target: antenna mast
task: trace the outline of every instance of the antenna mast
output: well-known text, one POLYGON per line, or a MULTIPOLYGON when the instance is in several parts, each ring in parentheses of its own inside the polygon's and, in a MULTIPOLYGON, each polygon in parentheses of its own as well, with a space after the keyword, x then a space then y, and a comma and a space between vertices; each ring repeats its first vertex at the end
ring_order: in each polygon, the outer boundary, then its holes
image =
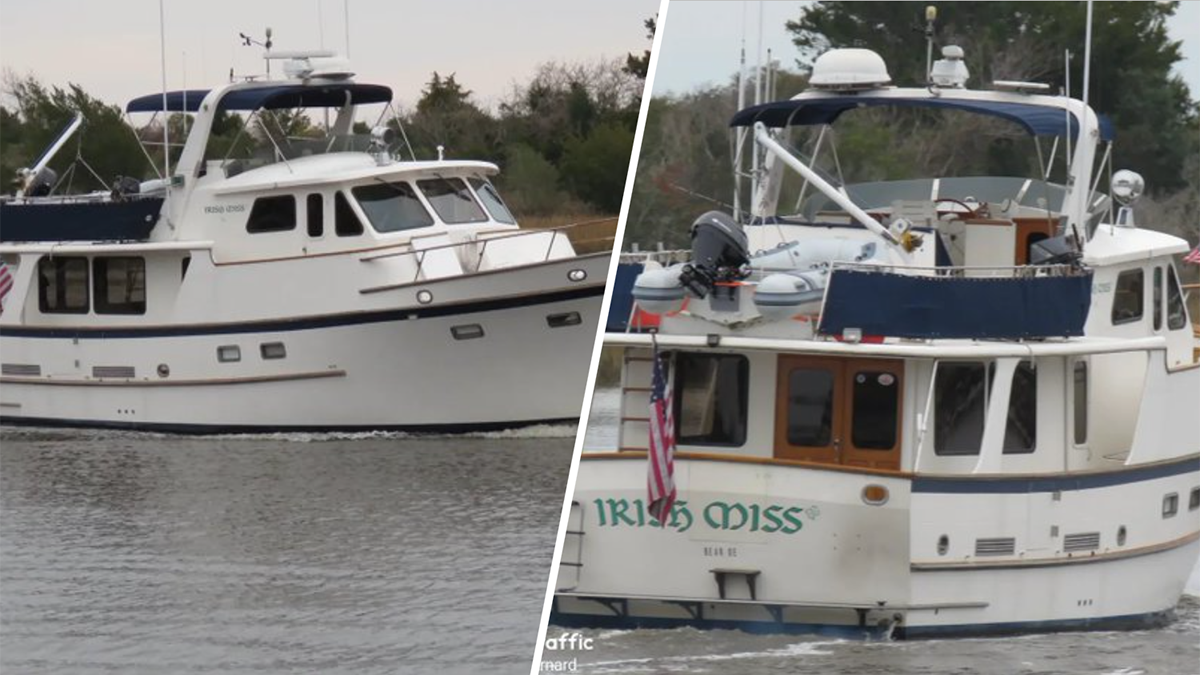
POLYGON ((163 0, 159 0, 160 18, 160 52, 162 87, 162 105, 164 118, 163 129, 164 175, 169 181, 171 176, 170 165, 169 121, 170 113, 168 108, 165 33, 165 13, 163 0))

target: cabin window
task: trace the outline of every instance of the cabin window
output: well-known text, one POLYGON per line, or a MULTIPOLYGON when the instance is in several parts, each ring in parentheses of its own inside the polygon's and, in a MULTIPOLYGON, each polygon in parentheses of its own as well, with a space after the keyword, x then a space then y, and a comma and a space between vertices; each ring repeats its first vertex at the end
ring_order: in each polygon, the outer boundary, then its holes
POLYGON ((454 224, 487 221, 487 217, 472 195, 465 182, 460 179, 438 179, 419 180, 417 183, 422 192, 444 223, 454 224))
POLYGON ((306 205, 307 217, 306 224, 308 237, 318 238, 323 236, 323 217, 324 213, 323 196, 317 193, 307 195, 306 205))
POLYGON ((744 356, 677 353, 675 357, 675 391, 674 418, 676 422, 676 441, 682 445, 739 446, 745 443, 747 427, 748 379, 748 361, 744 356))
POLYGON ((1163 312, 1163 268, 1160 266, 1154 268, 1153 275, 1153 330, 1158 331, 1162 328, 1163 312))
POLYGON ((789 444, 795 446, 820 447, 829 445, 831 441, 834 403, 834 376, 830 370, 822 368, 796 368, 790 371, 788 381, 788 391, 787 436, 789 444))
POLYGON ((936 455, 979 455, 983 433, 985 413, 989 391, 989 381, 987 369, 983 363, 969 362, 940 362, 937 367, 934 396, 935 432, 934 446, 936 455))
POLYGON ((421 203, 413 187, 404 181, 392 183, 380 183, 353 188, 352 192, 374 229, 382 233, 426 227, 434 223, 432 217, 421 203))
POLYGON ((1170 267, 1168 279, 1167 308, 1167 322, 1169 330, 1178 330, 1184 328, 1187 323, 1187 315, 1180 284, 1174 267, 1170 267))
POLYGON ((239 345, 222 345, 217 347, 217 358, 220 363, 227 363, 238 362, 242 359, 239 345))
POLYGON ((286 346, 281 342, 260 343, 260 355, 265 360, 273 360, 286 358, 286 346))
POLYGON ((1074 419, 1074 443, 1081 446, 1087 442, 1088 422, 1088 367, 1086 361, 1075 361, 1073 369, 1073 397, 1074 419))
POLYGON ((51 258, 46 256, 38 261, 39 310, 43 313, 87 314, 89 309, 88 262, 86 257, 69 257, 58 256, 51 258))
POLYGON ((899 385, 896 375, 890 372, 872 371, 860 371, 855 373, 852 393, 853 399, 853 408, 851 438, 855 449, 890 450, 896 446, 896 441, 899 404, 899 385))
POLYGON ((255 199, 246 227, 248 233, 263 233, 287 231, 293 230, 296 225, 296 198, 291 195, 281 195, 255 199))
POLYGON ((340 237, 363 235, 364 230, 361 221, 342 192, 336 192, 335 197, 335 234, 340 237))
POLYGON ((1200 509, 1200 487, 1195 487, 1190 490, 1188 506, 1189 511, 1194 511, 1200 509))
POLYGON ((1117 325, 1139 321, 1143 315, 1144 291, 1144 274, 1142 269, 1134 269, 1121 272, 1118 277, 1114 296, 1111 320, 1113 324, 1117 325))
POLYGON ((1162 517, 1164 519, 1173 517, 1178 513, 1179 501, 1178 493, 1173 492, 1165 495, 1162 502, 1162 517))
POLYGON ((97 314, 144 314, 146 310, 145 259, 138 257, 98 257, 93 259, 93 275, 94 309, 97 314))
POLYGON ((1036 446, 1037 404, 1037 374, 1033 363, 1029 361, 1022 361, 1015 367, 1009 401, 1003 447, 1003 454, 1021 454, 1034 452, 1036 446))
POLYGON ((491 183, 483 179, 477 178, 471 178, 469 182, 493 219, 501 223, 516 224, 516 220, 508 209, 491 183))

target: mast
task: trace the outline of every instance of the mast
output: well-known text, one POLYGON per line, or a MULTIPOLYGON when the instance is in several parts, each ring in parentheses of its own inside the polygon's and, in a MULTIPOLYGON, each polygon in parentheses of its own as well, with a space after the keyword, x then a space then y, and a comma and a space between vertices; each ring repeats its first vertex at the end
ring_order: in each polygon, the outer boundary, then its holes
POLYGON ((167 91, 166 53, 165 32, 165 12, 163 0, 159 0, 160 18, 160 49, 162 92, 162 105, 164 118, 163 129, 164 175, 169 184, 171 173, 169 155, 170 151, 169 134, 169 115, 167 91))
MULTIPOLYGON (((734 213, 734 219, 740 222, 741 184, 743 169, 743 151, 747 133, 747 129, 743 127, 738 129, 734 160, 734 172, 735 188, 733 197, 734 213)), ((745 108, 745 77, 746 55, 746 5, 742 4, 743 14, 740 57, 737 80, 737 110, 739 111, 745 108)))

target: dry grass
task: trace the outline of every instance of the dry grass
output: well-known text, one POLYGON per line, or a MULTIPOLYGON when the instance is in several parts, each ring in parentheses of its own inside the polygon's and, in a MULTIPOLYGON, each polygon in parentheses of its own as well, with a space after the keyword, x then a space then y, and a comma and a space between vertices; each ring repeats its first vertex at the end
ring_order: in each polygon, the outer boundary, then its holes
POLYGON ((546 229, 579 224, 567 230, 572 244, 578 253, 590 253, 611 251, 614 241, 618 218, 614 216, 606 216, 584 213, 580 214, 557 214, 549 216, 518 216, 518 221, 524 229, 546 229))
POLYGON ((624 352, 624 347, 604 346, 603 345, 597 369, 596 386, 598 388, 619 386, 621 377, 621 371, 624 352))

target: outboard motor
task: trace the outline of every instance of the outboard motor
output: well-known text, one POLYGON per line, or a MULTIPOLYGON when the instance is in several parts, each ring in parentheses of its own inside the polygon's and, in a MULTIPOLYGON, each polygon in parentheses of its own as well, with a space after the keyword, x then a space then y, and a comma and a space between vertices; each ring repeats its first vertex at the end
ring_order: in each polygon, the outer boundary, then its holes
POLYGON ((1079 248, 1075 241, 1074 236, 1068 234, 1045 239, 1032 243, 1029 250, 1029 263, 1033 265, 1049 265, 1066 264, 1077 265, 1082 258, 1079 248))
POLYGON ((717 211, 710 211, 699 217, 690 228, 692 243, 692 262, 684 265, 679 275, 679 280, 695 297, 704 298, 713 290, 716 283, 744 279, 748 273, 745 267, 749 261, 748 240, 742 227, 728 215, 717 211))

